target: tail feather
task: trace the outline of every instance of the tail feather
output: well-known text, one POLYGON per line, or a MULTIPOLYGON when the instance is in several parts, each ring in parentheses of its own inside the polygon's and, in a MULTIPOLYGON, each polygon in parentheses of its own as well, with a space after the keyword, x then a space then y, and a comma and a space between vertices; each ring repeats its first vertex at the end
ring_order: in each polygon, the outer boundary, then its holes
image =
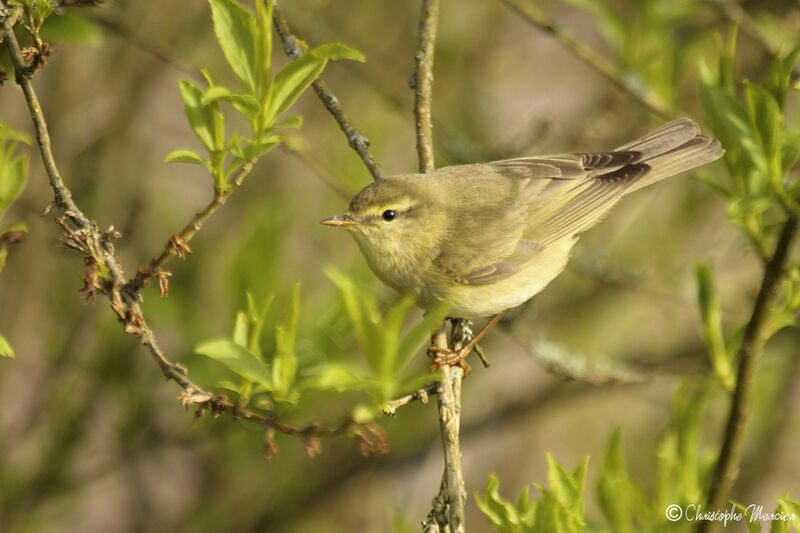
POLYGON ((641 152, 642 156, 639 161, 648 165, 652 169, 640 179, 631 184, 625 194, 653 184, 668 177, 697 167, 720 158, 725 152, 717 140, 701 135, 699 128, 695 122, 686 118, 681 118, 673 121, 645 136, 619 148, 618 150, 628 150, 641 152))
POLYGON ((641 153, 644 161, 650 158, 664 153, 680 146, 700 134, 699 126, 693 120, 686 118, 681 118, 672 121, 644 136, 618 148, 614 151, 636 151, 641 153))

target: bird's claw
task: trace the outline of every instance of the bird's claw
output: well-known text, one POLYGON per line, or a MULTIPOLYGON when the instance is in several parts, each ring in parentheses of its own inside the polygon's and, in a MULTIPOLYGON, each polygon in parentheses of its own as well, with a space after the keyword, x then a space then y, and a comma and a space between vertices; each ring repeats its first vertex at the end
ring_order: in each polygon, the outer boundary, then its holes
POLYGON ((472 350, 466 347, 456 350, 431 346, 428 350, 427 354, 433 358, 432 369, 437 369, 443 366, 460 366, 464 371, 465 376, 471 372, 471 368, 466 361, 466 358, 472 350))

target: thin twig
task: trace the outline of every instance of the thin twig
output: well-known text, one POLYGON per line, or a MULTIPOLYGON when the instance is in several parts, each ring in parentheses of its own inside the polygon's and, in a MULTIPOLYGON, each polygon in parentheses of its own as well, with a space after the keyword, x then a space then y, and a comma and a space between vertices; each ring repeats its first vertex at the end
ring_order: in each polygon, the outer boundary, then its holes
MULTIPOLYGON (((275 418, 241 408, 223 397, 210 393, 188 379, 186 369, 179 364, 171 362, 163 353, 136 300, 125 288, 125 278, 122 268, 116 260, 111 239, 116 236, 113 227, 104 232, 82 212, 73 200, 71 192, 64 182, 54 160, 46 121, 31 81, 34 72, 23 58, 16 38, 8 23, 20 19, 16 8, 7 15, 0 28, 0 36, 5 36, 5 42, 15 70, 15 78, 22 90, 33 122, 40 154, 55 197, 53 205, 62 210, 74 228, 62 217, 55 218, 64 231, 62 237, 66 245, 82 252, 87 258, 87 270, 84 276, 87 296, 98 290, 106 295, 125 332, 140 338, 167 379, 174 381, 183 389, 179 397, 184 407, 195 406, 198 417, 209 411, 215 416, 225 412, 239 418, 265 424, 268 438, 276 430, 302 438, 310 454, 318 451, 317 436, 333 435, 347 432, 357 438, 363 453, 384 452, 387 448, 384 433, 375 425, 357 423, 349 419, 339 426, 325 428, 315 423, 302 427, 283 423, 275 418)), ((245 173, 234 179, 237 188, 245 173)))
POLYGON ((419 37, 417 53, 415 57, 415 68, 413 82, 415 97, 414 113, 416 121, 416 137, 420 172, 430 172, 435 168, 433 146, 433 128, 431 116, 434 52, 439 11, 439 0, 423 0, 419 26, 419 37))
POLYGON ((591 48, 575 39, 548 17, 537 7, 532 2, 525 0, 502 0, 535 27, 550 34, 576 56, 618 88, 627 94, 635 101, 656 115, 664 119, 671 118, 674 113, 668 108, 655 101, 651 98, 634 90, 624 82, 624 78, 617 68, 591 48))
MULTIPOLYGON (((783 279, 791 245, 798 228, 798 215, 791 214, 784 224, 773 255, 766 267, 761 286, 754 305, 752 314, 746 328, 738 354, 739 364, 737 379, 719 458, 713 473, 707 504, 709 510, 720 510, 727 502, 729 492, 738 475, 741 451, 751 407, 757 365, 768 335, 770 310, 777 296, 777 289, 783 279)), ((714 530, 716 522, 710 520, 698 522, 697 533, 707 533, 714 530)))
POLYGON ((426 385, 417 391, 386 403, 383 410, 386 415, 395 416, 397 409, 406 405, 414 401, 419 401, 423 404, 427 404, 431 395, 438 393, 438 382, 434 382, 426 385))
MULTIPOLYGON (((358 154, 375 180, 379 179, 382 175, 382 171, 369 150, 369 140, 365 137, 354 127, 345 113, 338 99, 331 91, 322 79, 318 78, 312 83, 312 87, 328 111, 332 115, 347 138, 349 146, 358 154)), ((283 43, 286 55, 292 59, 297 59, 303 56, 304 52, 297 37, 292 33, 287 21, 276 4, 273 9, 273 23, 277 32, 283 43)))
POLYGON ((163 278, 162 267, 174 255, 183 256, 185 252, 191 252, 187 244, 202 227, 206 220, 219 208, 224 205, 231 194, 240 187, 246 177, 250 172, 258 159, 254 158, 242 163, 226 190, 216 191, 213 198, 205 208, 198 212, 194 216, 179 233, 171 236, 167 241, 162 252, 151 260, 147 265, 140 268, 135 276, 126 284, 126 290, 134 293, 144 287, 148 286, 150 281, 155 277, 163 278))

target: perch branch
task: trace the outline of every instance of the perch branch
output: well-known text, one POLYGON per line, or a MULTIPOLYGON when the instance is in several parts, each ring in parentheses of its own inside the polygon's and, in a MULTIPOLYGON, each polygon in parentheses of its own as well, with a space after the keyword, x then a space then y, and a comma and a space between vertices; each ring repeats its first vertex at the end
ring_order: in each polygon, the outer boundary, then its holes
POLYGON ((46 121, 30 78, 35 71, 24 59, 10 24, 20 18, 13 8, 7 14, 0 28, 0 37, 4 37, 15 72, 15 79, 22 89, 36 133, 37 143, 47 175, 54 193, 54 206, 64 211, 64 217, 55 218, 63 231, 62 237, 64 244, 85 254, 87 267, 84 276, 85 285, 83 292, 90 298, 98 291, 106 295, 125 332, 137 336, 148 350, 167 379, 174 381, 181 387, 180 401, 186 407, 195 406, 197 418, 209 411, 215 416, 226 412, 236 417, 264 424, 266 428, 265 450, 269 453, 276 451, 272 437, 276 430, 303 438, 309 454, 315 453, 319 450, 318 436, 348 433, 358 439, 362 453, 383 452, 387 449, 384 433, 375 425, 357 423, 349 419, 339 426, 323 427, 316 423, 303 427, 290 425, 268 416, 242 408, 221 396, 210 393, 188 379, 186 369, 179 364, 170 361, 163 353, 136 300, 125 288, 125 278, 122 268, 116 260, 112 239, 119 236, 111 227, 108 231, 101 231, 95 222, 87 217, 73 200, 71 192, 63 180, 54 159, 46 121))
POLYGON ((592 48, 576 40, 554 21, 550 19, 537 7, 531 1, 521 0, 502 0, 509 6, 516 11, 531 24, 535 27, 551 35, 577 57, 619 89, 630 96, 634 100, 652 113, 662 118, 667 119, 672 117, 673 111, 665 107, 647 96, 635 91, 624 82, 624 78, 617 68, 603 57, 595 52, 592 48))
MULTIPOLYGON (((425 523, 425 533, 441 531, 456 533, 465 533, 465 506, 467 497, 461 460, 460 439, 461 392, 464 369, 460 366, 443 365, 439 368, 438 397, 438 410, 444 457, 444 468, 440 491, 434 499, 431 510, 425 523)), ((451 338, 454 350, 459 350, 464 342, 464 336, 454 322, 451 338)), ((447 346, 445 323, 434 335, 434 346, 447 346)))
MULTIPOLYGON (((777 296, 777 289, 783 279, 791 245, 798 228, 798 215, 791 214, 783 226, 774 252, 766 267, 760 288, 738 352, 739 365, 736 383, 719 458, 712 476, 707 504, 709 510, 722 509, 727 502, 729 492, 738 475, 741 451, 751 407, 757 365, 768 335, 770 310, 777 296)), ((699 521, 697 529, 698 533, 708 533, 714 529, 716 521, 699 521)))
MULTIPOLYGON (((318 78, 312 83, 312 87, 325 107, 334 118, 345 135, 351 148, 358 154, 374 179, 379 179, 382 175, 382 171, 369 150, 370 141, 354 127, 345 113, 338 99, 331 91, 322 79, 318 78)), ((296 59, 304 56, 304 51, 297 37, 292 33, 287 21, 279 7, 275 5, 273 9, 273 22, 276 30, 284 46, 284 51, 289 58, 296 59)))
MULTIPOLYGON (((465 504, 467 496, 463 477, 459 437, 461 406, 461 388, 464 370, 461 366, 442 365, 438 370, 437 402, 444 458, 444 470, 439 492, 433 499, 432 508, 423 524, 425 533, 443 532, 465 533, 465 504)), ((419 169, 423 174, 435 169, 432 134, 432 120, 431 116, 434 54, 440 2, 436 0, 423 0, 419 24, 419 37, 413 81, 415 96, 414 114, 416 121, 416 134, 419 169)), ((448 349, 446 322, 443 322, 433 335, 432 344, 435 348, 448 349)), ((451 337, 455 348, 459 349, 463 340, 463 331, 459 331, 454 325, 451 337)))

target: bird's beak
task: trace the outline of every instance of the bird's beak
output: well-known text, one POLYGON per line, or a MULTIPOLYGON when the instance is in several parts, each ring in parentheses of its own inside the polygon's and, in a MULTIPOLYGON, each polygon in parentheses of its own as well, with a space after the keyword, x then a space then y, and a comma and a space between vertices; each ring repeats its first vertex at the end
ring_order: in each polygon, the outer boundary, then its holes
POLYGON ((351 227, 360 225, 360 222, 353 218, 353 216, 349 213, 344 213, 343 215, 337 216, 332 217, 321 221, 320 224, 325 226, 342 227, 351 227))

